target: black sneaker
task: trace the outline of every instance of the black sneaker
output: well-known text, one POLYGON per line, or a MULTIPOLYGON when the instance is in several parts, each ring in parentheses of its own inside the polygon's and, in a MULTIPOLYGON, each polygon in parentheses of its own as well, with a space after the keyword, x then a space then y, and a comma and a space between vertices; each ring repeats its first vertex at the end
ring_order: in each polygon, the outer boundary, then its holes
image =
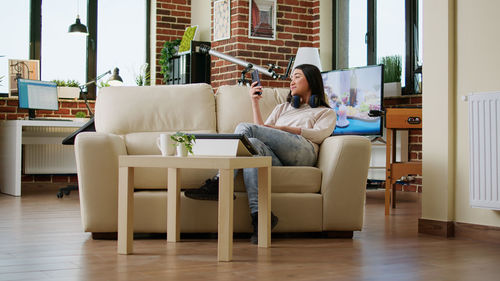
MULTIPOLYGON (((251 243, 254 244, 258 244, 258 212, 256 213, 251 214, 252 217, 253 233, 250 239, 251 243)), ((278 217, 273 214, 273 212, 271 212, 271 230, 275 228, 275 227, 278 223, 279 220, 278 217)))
MULTIPOLYGON (((218 177, 214 177, 214 178, 206 180, 205 184, 204 185, 197 189, 189 189, 184 192, 185 196, 192 199, 201 200, 205 200, 218 201, 219 191, 219 179, 218 177)), ((237 198, 236 197, 233 193, 233 200, 237 198)))

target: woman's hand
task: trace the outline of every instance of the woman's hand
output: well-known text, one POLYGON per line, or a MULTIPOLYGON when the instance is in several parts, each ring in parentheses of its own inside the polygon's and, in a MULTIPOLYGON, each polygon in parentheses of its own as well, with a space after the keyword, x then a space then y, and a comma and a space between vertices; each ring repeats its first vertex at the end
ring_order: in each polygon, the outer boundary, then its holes
POLYGON ((253 119, 254 123, 258 125, 263 125, 264 123, 262 119, 261 113, 260 111, 259 100, 263 97, 261 96, 262 90, 262 86, 257 86, 257 81, 253 83, 252 82, 249 92, 250 97, 252 102, 251 105, 252 105, 253 119))
POLYGON ((262 95, 263 87, 261 86, 257 86, 257 82, 258 84, 257 80, 256 82, 252 83, 249 92, 249 94, 253 102, 257 102, 262 98, 261 93, 262 95))

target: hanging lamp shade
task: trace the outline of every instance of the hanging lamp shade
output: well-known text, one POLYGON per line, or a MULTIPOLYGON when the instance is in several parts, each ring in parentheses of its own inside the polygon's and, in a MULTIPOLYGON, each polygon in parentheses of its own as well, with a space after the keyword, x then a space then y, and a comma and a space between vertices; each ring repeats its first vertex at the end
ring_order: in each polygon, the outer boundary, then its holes
POLYGON ((71 25, 70 26, 68 30, 69 33, 82 33, 88 35, 87 27, 83 24, 82 24, 80 20, 79 15, 77 15, 75 23, 71 25))

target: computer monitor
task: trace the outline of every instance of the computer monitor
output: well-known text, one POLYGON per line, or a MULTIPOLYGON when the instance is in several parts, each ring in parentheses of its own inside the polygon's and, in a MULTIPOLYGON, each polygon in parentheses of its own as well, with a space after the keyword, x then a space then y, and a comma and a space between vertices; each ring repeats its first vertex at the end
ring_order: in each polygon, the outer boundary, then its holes
POLYGON ((44 81, 24 79, 18 79, 17 84, 18 84, 18 88, 19 108, 29 109, 29 119, 35 119, 35 110, 58 110, 59 108, 57 91, 57 87, 56 83, 44 81))
POLYGON ((383 125, 381 117, 370 117, 368 114, 370 110, 382 110, 383 104, 383 65, 373 65, 361 67, 322 72, 322 76, 326 93, 328 97, 330 106, 336 111, 337 115, 336 126, 332 134, 335 135, 365 135, 382 136, 383 132, 383 125))

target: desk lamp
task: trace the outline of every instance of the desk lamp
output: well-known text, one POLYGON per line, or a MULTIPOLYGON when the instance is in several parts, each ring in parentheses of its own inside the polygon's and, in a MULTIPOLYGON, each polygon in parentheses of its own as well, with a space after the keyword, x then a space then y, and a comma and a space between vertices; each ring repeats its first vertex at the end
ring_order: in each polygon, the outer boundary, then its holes
MULTIPOLYGON (((80 91, 80 94, 83 96, 85 104, 88 110, 91 117, 95 116, 94 115, 88 103, 87 96, 87 91, 82 91, 85 89, 90 85, 95 83, 99 80, 103 78, 105 76, 112 73, 110 69, 108 71, 98 76, 93 80, 86 83, 86 84, 82 85, 79 87, 80 91)), ((118 68, 114 68, 112 76, 109 78, 107 82, 108 82, 110 86, 120 86, 123 82, 122 78, 119 75, 119 70, 118 68)))

